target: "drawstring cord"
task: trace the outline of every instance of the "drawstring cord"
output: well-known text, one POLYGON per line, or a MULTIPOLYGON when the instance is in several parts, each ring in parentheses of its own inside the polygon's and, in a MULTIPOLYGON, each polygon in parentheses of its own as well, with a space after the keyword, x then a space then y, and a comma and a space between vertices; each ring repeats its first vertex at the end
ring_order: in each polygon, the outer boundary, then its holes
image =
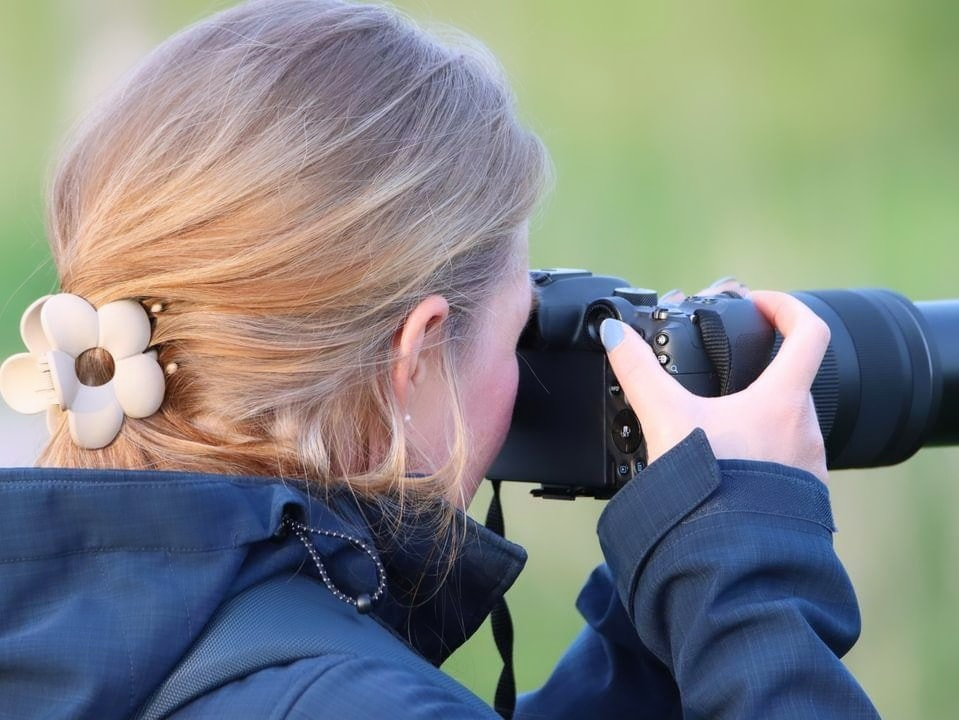
POLYGON ((312 528, 285 515, 282 522, 302 543, 313 561, 324 584, 336 598, 355 607, 359 614, 368 614, 372 608, 372 604, 377 601, 386 593, 386 572, 376 552, 361 540, 341 532, 312 528), (334 538, 348 542, 355 548, 364 552, 375 565, 378 579, 378 586, 373 593, 361 593, 355 598, 349 596, 339 590, 330 577, 318 553, 309 538, 308 533, 334 538))
MULTIPOLYGON (((324 584, 336 598, 355 607, 359 614, 370 613, 373 604, 386 593, 386 572, 376 552, 360 539, 337 531, 312 528, 285 515, 281 524, 293 533, 304 546, 313 561, 324 584), (332 581, 318 552, 310 541, 309 533, 343 540, 367 554, 376 567, 378 582, 376 590, 372 593, 363 593, 353 598, 342 592, 332 581)), ((510 720, 515 712, 516 690, 513 662, 513 625, 505 599, 501 597, 495 604, 491 613, 491 622, 495 643, 503 661, 503 666, 495 693, 494 709, 504 720, 510 720)), ((501 537, 505 536, 499 481, 492 481, 493 494, 485 526, 501 537)))
MULTIPOLYGON (((515 711, 516 699, 516 688, 513 664, 513 625, 505 597, 499 598, 493 606, 490 617, 494 641, 503 662, 503 667, 496 687, 494 699, 494 710, 505 720, 511 720, 515 711)), ((491 481, 493 493, 486 519, 486 527, 498 535, 505 538, 505 529, 500 494, 500 480, 491 481)))

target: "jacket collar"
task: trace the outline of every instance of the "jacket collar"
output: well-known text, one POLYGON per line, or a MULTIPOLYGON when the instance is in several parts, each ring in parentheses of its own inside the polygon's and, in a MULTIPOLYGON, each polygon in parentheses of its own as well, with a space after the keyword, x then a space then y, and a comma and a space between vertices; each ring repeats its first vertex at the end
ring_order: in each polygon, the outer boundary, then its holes
MULTIPOLYGON (((373 605, 373 615, 434 665, 440 665, 477 630, 497 602, 513 584, 525 564, 525 549, 496 534, 459 511, 453 511, 453 522, 439 531, 438 520, 452 510, 440 504, 399 514, 397 502, 385 512, 382 504, 362 503, 346 492, 325 497, 319 508, 333 512, 320 518, 296 518, 316 529, 340 531, 375 547, 386 573, 387 593, 373 605)), ((365 554, 346 542, 317 533, 313 542, 338 589, 350 595, 374 591, 377 581, 375 567, 365 554)), ((318 505, 314 501, 304 507, 316 514, 318 505)))
MULTIPOLYGON (((42 562, 74 554, 109 553, 141 554, 146 560, 140 566, 149 568, 151 554, 161 552, 172 558, 183 557, 198 578, 218 578, 208 589, 197 588, 194 620, 255 583, 285 571, 317 573, 304 547, 284 530, 283 518, 290 516, 316 529, 344 533, 375 547, 387 574, 387 593, 373 607, 374 616, 428 660, 438 666, 476 630, 516 578, 526 561, 526 552, 457 511, 452 528, 438 536, 435 528, 440 506, 403 516, 396 533, 395 517, 344 492, 314 496, 279 480, 148 471, 53 469, 0 470, 0 526, 5 528, 0 563, 31 559, 42 562), (207 564, 205 571, 197 567, 198 556, 207 564)), ((350 596, 376 588, 376 569, 367 555, 345 541, 319 534, 310 537, 335 586, 350 596)), ((133 561, 124 573, 144 572, 133 561)))

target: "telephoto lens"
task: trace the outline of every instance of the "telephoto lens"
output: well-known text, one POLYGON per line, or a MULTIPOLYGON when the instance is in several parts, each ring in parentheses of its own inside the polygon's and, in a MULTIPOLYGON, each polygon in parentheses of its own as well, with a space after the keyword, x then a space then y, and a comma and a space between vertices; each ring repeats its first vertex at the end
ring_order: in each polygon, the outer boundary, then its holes
POLYGON ((959 300, 914 303, 890 290, 873 289, 865 290, 825 290, 793 293, 829 325, 833 337, 814 383, 812 391, 827 450, 827 465, 832 469, 873 467, 901 463, 924 445, 951 445, 959 442, 959 300))

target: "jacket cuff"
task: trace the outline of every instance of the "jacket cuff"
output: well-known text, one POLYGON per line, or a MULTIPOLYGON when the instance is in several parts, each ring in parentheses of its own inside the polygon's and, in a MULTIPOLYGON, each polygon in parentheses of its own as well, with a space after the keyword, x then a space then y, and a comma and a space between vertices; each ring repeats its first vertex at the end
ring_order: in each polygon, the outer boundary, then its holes
POLYGON ((611 499, 601 515, 597 531, 605 559, 612 572, 620 598, 631 617, 633 613, 633 596, 644 564, 664 536, 679 524, 717 513, 747 512, 796 518, 813 522, 829 533, 834 530, 828 492, 825 485, 810 473, 775 463, 740 460, 716 460, 704 431, 698 428, 637 475, 611 499))
POLYGON ((620 597, 632 617, 632 594, 637 582, 640 566, 657 542, 684 517, 690 513, 718 488, 721 480, 719 469, 704 431, 697 428, 683 440, 639 473, 610 500, 600 517, 597 531, 604 556, 613 574, 620 597))

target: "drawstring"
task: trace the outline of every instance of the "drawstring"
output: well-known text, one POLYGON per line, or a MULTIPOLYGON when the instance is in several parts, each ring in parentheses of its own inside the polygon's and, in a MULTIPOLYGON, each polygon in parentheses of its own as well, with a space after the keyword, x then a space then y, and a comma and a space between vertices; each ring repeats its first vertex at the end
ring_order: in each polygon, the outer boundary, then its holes
POLYGON ((336 598, 355 607, 359 614, 368 614, 372 608, 372 603, 378 601, 384 594, 386 590, 386 572, 376 552, 361 540, 341 532, 312 528, 285 515, 283 519, 283 525, 293 532, 304 546, 313 561, 324 584, 336 598), (366 553, 376 567, 378 579, 378 586, 372 594, 366 593, 359 594, 356 598, 352 598, 341 591, 332 581, 318 553, 309 538, 307 533, 343 540, 366 553))
MULTIPOLYGON (((368 614, 372 608, 372 603, 378 601, 386 592, 386 572, 376 552, 361 540, 341 532, 312 528, 285 515, 281 524, 292 531, 304 546, 313 561, 324 584, 336 598, 355 607, 360 614, 368 614), (308 533, 344 540, 367 554, 376 567, 378 578, 378 586, 372 594, 363 593, 353 598, 340 591, 332 581, 318 553, 309 538, 308 533)), ((504 597, 500 597, 495 603, 490 616, 495 643, 503 661, 503 666, 494 697, 494 709, 504 720, 511 720, 515 711, 516 689, 513 665, 513 627, 511 617, 504 597)), ((486 520, 486 527, 503 538, 505 531, 500 496, 500 481, 492 481, 493 496, 486 520)))
MULTIPOLYGON (((495 644, 503 661, 503 666, 494 696, 494 709, 504 720, 511 720, 515 711, 516 699, 516 689, 513 665, 513 625, 504 595, 496 601, 490 614, 491 626, 495 644)), ((486 527, 501 537, 506 537, 500 495, 500 480, 491 480, 493 493, 486 520, 486 527)))

